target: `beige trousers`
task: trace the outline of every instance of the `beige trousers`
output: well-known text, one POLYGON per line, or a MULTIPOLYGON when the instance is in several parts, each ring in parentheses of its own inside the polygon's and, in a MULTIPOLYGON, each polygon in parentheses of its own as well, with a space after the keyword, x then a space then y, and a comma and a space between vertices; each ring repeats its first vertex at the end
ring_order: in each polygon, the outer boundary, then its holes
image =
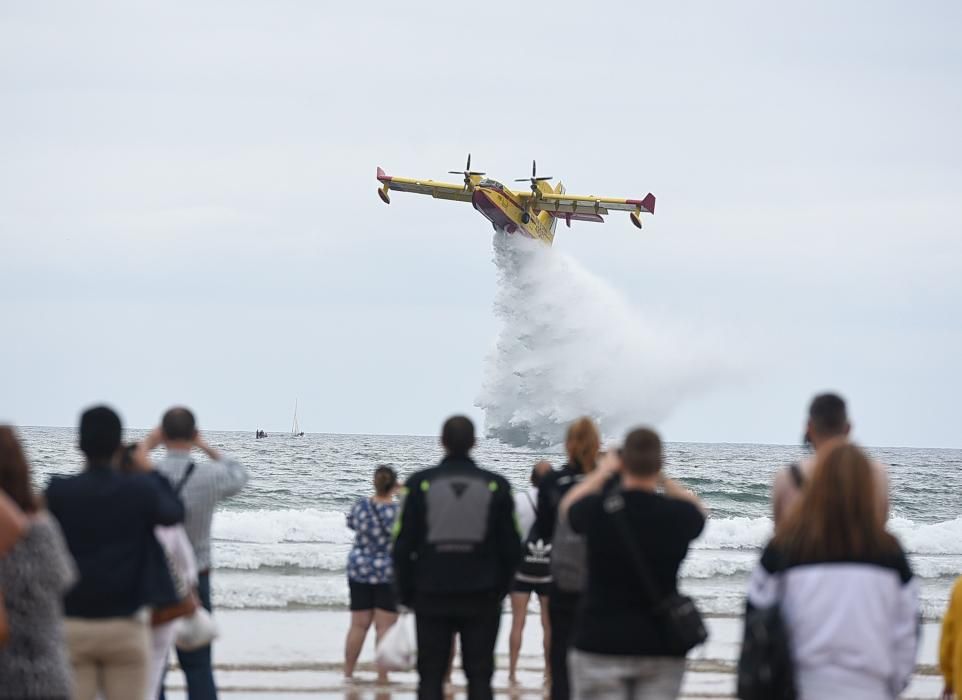
POLYGON ((120 618, 89 619, 68 617, 65 621, 65 634, 73 675, 73 700, 96 700, 98 693, 106 700, 130 700, 144 698, 148 679, 149 657, 149 623, 141 616, 120 618))

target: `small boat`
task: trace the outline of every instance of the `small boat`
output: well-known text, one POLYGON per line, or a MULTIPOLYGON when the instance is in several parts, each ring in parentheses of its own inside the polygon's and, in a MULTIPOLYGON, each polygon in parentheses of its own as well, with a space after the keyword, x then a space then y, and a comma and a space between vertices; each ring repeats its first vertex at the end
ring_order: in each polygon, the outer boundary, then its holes
POLYGON ((295 400, 294 414, 291 435, 294 437, 299 437, 304 436, 304 432, 300 430, 297 414, 297 400, 295 400))

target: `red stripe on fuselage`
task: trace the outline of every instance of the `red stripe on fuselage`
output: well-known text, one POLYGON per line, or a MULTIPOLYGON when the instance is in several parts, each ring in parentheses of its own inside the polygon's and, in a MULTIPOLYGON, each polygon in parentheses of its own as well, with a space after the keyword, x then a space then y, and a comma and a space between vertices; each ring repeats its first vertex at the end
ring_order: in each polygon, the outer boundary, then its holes
POLYGON ((496 226, 503 229, 515 223, 499 206, 497 206, 483 189, 476 189, 472 196, 472 205, 484 216, 496 226))

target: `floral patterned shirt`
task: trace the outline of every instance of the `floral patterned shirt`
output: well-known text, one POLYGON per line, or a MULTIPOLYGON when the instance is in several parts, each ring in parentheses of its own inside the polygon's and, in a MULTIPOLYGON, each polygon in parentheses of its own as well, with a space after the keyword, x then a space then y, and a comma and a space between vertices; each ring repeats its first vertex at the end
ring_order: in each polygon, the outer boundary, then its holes
POLYGON ((348 556, 348 577, 351 582, 370 584, 390 584, 393 580, 393 572, 391 551, 392 545, 392 530, 398 511, 398 505, 393 503, 375 503, 371 498, 361 498, 347 515, 347 526, 356 532, 354 544, 348 556))

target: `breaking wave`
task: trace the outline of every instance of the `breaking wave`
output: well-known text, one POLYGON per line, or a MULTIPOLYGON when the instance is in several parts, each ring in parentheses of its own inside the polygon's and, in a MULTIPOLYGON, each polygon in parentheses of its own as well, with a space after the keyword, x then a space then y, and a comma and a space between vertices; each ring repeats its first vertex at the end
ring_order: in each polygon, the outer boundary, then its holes
POLYGON ((496 233, 494 240, 494 258, 499 276, 494 310, 502 325, 494 351, 487 358, 485 377, 477 405, 484 411, 487 435, 514 446, 546 447, 561 443, 566 425, 579 416, 589 414, 598 420, 605 434, 619 434, 635 423, 659 424, 684 400, 708 389, 729 372, 724 362, 701 349, 711 344, 641 315, 612 287, 560 251, 523 237, 496 233))
MULTIPOLYGON (((253 572, 264 570, 308 571, 343 574, 354 534, 346 527, 343 512, 305 509, 294 510, 224 511, 217 513, 213 527, 215 564, 218 569, 253 572)), ((704 533, 692 544, 692 551, 682 570, 683 577, 699 579, 733 576, 749 572, 757 562, 758 552, 772 535, 772 523, 769 517, 713 517, 708 520, 704 533)), ((907 518, 895 516, 888 521, 891 531, 898 536, 918 575, 923 578, 941 578, 962 574, 962 518, 932 523, 917 523, 907 518)))

